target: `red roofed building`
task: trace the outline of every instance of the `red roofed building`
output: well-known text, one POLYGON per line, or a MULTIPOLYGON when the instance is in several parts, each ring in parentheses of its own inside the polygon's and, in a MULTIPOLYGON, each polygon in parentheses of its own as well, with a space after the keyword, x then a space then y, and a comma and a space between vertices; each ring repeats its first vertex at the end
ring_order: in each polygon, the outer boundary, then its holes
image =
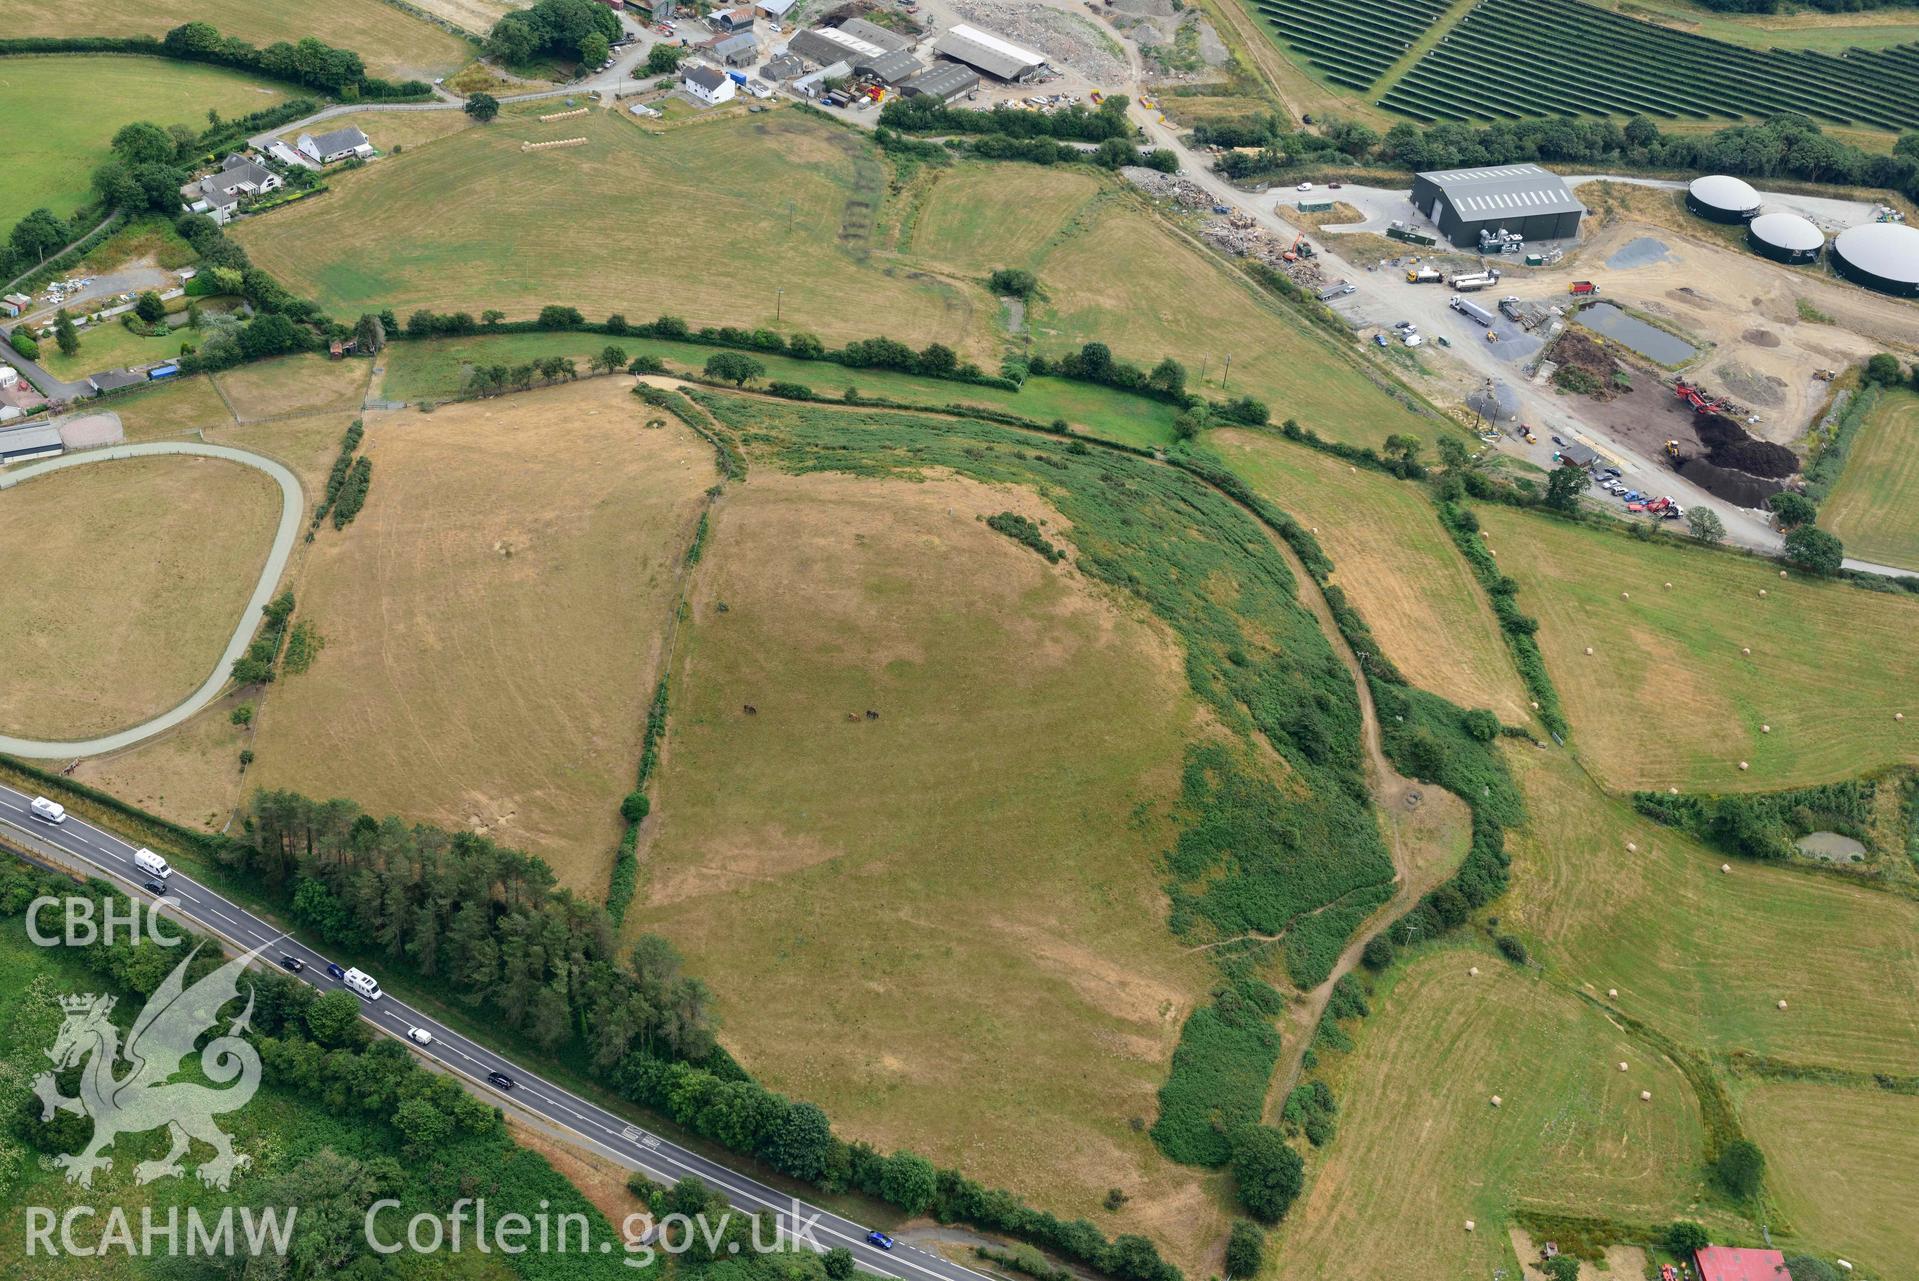
POLYGON ((1701 1281, 1791 1281, 1781 1251, 1717 1246, 1709 1246, 1697 1252, 1696 1261, 1701 1281))

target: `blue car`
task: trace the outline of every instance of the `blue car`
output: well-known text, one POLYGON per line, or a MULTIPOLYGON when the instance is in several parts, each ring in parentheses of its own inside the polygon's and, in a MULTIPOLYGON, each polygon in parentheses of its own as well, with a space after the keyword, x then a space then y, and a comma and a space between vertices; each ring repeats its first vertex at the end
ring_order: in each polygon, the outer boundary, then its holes
POLYGON ((868 1233, 865 1239, 870 1244, 880 1249, 890 1251, 893 1247, 893 1240, 886 1234, 876 1229, 868 1233))
POLYGON ((337 964, 329 963, 326 967, 327 974, 334 979, 344 981, 345 977, 345 970, 337 964))

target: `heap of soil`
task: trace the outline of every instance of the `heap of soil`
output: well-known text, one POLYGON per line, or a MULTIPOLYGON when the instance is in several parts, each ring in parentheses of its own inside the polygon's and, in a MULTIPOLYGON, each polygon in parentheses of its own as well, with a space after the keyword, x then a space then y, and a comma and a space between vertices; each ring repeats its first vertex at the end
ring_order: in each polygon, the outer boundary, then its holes
POLYGON ((1746 508, 1763 508, 1771 495, 1785 488, 1779 481, 1716 465, 1704 458, 1689 458, 1677 468, 1681 475, 1705 491, 1736 506, 1746 508))
POLYGON ((1782 445, 1753 438, 1741 424, 1721 413, 1697 414, 1694 419, 1694 432, 1707 451, 1707 459, 1716 466, 1751 473, 1760 477, 1779 479, 1791 476, 1798 470, 1799 460, 1792 450, 1782 445))
POLYGON ((1578 328, 1568 328, 1557 340, 1550 355, 1560 368, 1577 368, 1590 374, 1599 387, 1590 394, 1597 400, 1610 400, 1617 392, 1612 380, 1619 367, 1617 359, 1599 343, 1578 328))

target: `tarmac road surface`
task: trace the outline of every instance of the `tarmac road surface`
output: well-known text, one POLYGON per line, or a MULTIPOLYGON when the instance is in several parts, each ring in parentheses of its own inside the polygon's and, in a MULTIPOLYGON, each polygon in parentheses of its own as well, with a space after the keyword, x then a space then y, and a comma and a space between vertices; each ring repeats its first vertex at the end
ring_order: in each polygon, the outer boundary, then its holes
MULTIPOLYGON (((652 1133, 620 1115, 586 1101, 388 994, 375 1002, 362 999, 363 1017, 382 1033, 404 1039, 409 1028, 425 1028, 433 1038, 428 1046, 405 1041, 410 1051, 460 1078, 478 1097, 531 1115, 630 1168, 668 1184, 690 1175, 724 1196, 736 1210, 775 1215, 783 1234, 819 1249, 848 1248, 863 1271, 904 1281, 990 1281, 984 1275, 898 1242, 890 1252, 866 1243, 867 1227, 803 1202, 652 1133), (516 1083, 505 1091, 486 1080, 491 1072, 502 1072, 516 1083)), ((154 902, 134 861, 135 846, 74 815, 58 826, 32 819, 29 794, 0 785, 0 832, 14 845, 39 857, 101 876, 141 901, 154 902)), ((171 914, 243 951, 258 951, 261 966, 278 966, 282 956, 298 959, 305 967, 296 977, 323 992, 348 989, 327 974, 328 956, 175 870, 168 880, 164 906, 171 914)))

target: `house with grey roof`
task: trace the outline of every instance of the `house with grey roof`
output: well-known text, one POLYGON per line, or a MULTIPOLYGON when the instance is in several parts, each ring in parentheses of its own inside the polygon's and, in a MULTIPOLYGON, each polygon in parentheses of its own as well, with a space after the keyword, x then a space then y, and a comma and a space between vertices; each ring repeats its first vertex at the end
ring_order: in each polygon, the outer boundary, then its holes
POLYGON ((683 69, 681 81, 682 90, 699 102, 709 106, 718 105, 733 99, 737 90, 736 83, 724 72, 701 64, 683 69))
POLYGON ((758 59, 759 51, 757 37, 748 30, 719 38, 707 44, 707 51, 725 67, 741 67, 753 65, 758 59))
POLYGON ((367 136, 357 127, 350 126, 317 135, 302 133, 296 143, 299 151, 318 164, 329 164, 352 158, 370 158, 375 152, 367 136))
POLYGON ((206 214, 223 224, 232 217, 243 201, 261 196, 286 185, 280 175, 246 154, 232 153, 225 158, 220 169, 182 188, 182 202, 186 211, 206 214))

